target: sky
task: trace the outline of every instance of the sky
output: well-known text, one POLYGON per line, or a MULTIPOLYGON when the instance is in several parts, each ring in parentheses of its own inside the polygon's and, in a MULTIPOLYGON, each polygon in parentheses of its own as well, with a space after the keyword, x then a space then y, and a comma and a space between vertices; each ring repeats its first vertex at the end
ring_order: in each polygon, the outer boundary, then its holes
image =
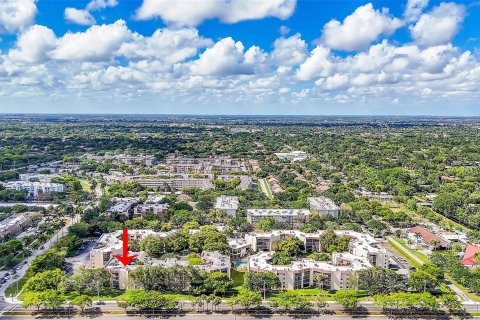
POLYGON ((360 115, 437 115, 480 116, 480 1, 391 0, 375 1, 345 0, 0 0, 0 113, 243 114, 360 115))

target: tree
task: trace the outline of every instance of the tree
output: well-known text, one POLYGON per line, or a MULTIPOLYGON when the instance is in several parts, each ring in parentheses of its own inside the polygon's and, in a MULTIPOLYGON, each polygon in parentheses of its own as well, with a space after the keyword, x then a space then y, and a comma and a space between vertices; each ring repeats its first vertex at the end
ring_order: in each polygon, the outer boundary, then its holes
POLYGON ((256 229, 264 231, 270 231, 274 229, 276 222, 275 224, 275 219, 272 217, 264 217, 266 218, 262 218, 256 225, 256 229))
POLYGON ((64 269, 66 264, 65 259, 65 252, 53 249, 49 249, 44 253, 33 260, 29 269, 28 270, 28 275, 34 275, 39 272, 47 270, 64 269))
POLYGON ((353 280, 358 284, 357 290, 367 290, 373 294, 387 293, 406 290, 405 281, 403 277, 392 270, 379 267, 374 267, 368 269, 357 271, 353 280))
POLYGON ((461 309, 463 305, 456 295, 452 294, 443 294, 439 299, 442 306, 446 308, 451 312, 457 311, 457 310, 461 309))
POLYGON ((39 310, 43 303, 43 300, 41 296, 43 294, 39 292, 30 292, 23 297, 22 306, 26 308, 31 307, 29 306, 34 306, 39 310))
POLYGON ((72 287, 69 289, 77 291, 83 294, 91 295, 95 295, 99 296, 101 291, 106 289, 110 287, 110 274, 105 270, 101 268, 92 269, 84 268, 80 268, 74 275, 67 279, 66 285, 72 287))
POLYGON ((317 273, 314 273, 313 280, 319 290, 320 289, 322 288, 325 281, 326 279, 327 281, 327 275, 324 274, 319 272, 315 272, 317 273))
POLYGON ((93 302, 91 297, 86 295, 79 295, 72 299, 71 304, 76 306, 80 307, 81 311, 83 312, 86 307, 90 307, 92 305, 92 301, 93 302))
POLYGON ((284 310, 288 311, 292 309, 305 309, 309 306, 308 305, 307 301, 297 293, 294 291, 284 291, 279 294, 277 299, 276 299, 279 307, 284 309, 284 310))
POLYGON ((232 282, 229 278, 227 274, 220 272, 213 272, 209 273, 204 273, 205 276, 203 280, 203 284, 193 289, 197 293, 205 293, 219 295, 223 295, 227 292, 232 289, 232 282))
POLYGON ((327 308, 326 307, 328 306, 328 303, 322 299, 323 298, 317 296, 313 301, 314 304, 317 309, 317 312, 320 313, 322 309, 323 310, 327 308))
POLYGON ((290 257, 294 257, 298 255, 300 253, 300 249, 302 244, 302 242, 296 238, 288 238, 290 239, 285 239, 277 243, 277 250, 290 257))
POLYGON ((359 301, 356 292, 353 290, 337 290, 333 296, 333 299, 343 306, 346 309, 355 309, 357 306, 359 301))
POLYGON ((428 291, 432 290, 436 287, 438 283, 438 279, 437 279, 432 275, 424 271, 420 270, 417 269, 410 272, 409 276, 408 283, 411 288, 416 291, 428 291))
POLYGON ((65 301, 65 296, 59 292, 55 290, 47 290, 41 294, 41 297, 43 301, 43 305, 45 305, 45 307, 55 309, 61 306, 65 301))
POLYGON ((261 292, 265 291, 269 292, 280 287, 281 283, 278 277, 275 273, 271 272, 265 272, 259 273, 251 272, 247 272, 244 276, 244 282, 243 287, 248 290, 257 292, 261 292))
POLYGON ((211 301, 214 311, 216 311, 217 307, 221 304, 222 300, 220 297, 216 296, 214 296, 211 301))
POLYGON ((65 275, 58 269, 53 270, 49 270, 40 272, 29 278, 23 287, 25 291, 31 291, 42 292, 48 290, 58 290, 63 283, 65 279, 65 275))
POLYGON ((242 289, 240 292, 236 297, 238 300, 238 304, 248 310, 252 307, 259 306, 261 303, 262 299, 261 295, 256 292, 251 291, 242 289))

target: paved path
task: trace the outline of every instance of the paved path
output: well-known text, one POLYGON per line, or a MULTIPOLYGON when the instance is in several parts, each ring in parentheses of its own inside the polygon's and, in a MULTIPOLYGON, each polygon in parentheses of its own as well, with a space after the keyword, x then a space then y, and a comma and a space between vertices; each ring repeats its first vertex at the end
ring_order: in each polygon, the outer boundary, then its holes
MULTIPOLYGON (((395 240, 393 237, 390 236, 386 238, 397 246, 401 248, 403 252, 409 256, 409 257, 417 262, 422 266, 425 262, 415 255, 407 248, 402 244, 395 240)), ((448 282, 447 284, 460 298, 461 299, 466 302, 473 302, 473 300, 467 295, 459 287, 452 283, 448 282)))

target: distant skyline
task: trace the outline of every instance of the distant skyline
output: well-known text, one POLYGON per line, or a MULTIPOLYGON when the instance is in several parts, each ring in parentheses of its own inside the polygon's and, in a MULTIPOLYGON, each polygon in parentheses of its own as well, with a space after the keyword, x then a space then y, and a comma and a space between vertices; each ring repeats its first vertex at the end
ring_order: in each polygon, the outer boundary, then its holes
POLYGON ((64 1, 43 0, 0 0, 0 113, 202 114, 262 115, 403 115, 480 116, 480 1, 457 0, 451 1, 419 0, 377 1, 343 0, 85 0, 64 1))

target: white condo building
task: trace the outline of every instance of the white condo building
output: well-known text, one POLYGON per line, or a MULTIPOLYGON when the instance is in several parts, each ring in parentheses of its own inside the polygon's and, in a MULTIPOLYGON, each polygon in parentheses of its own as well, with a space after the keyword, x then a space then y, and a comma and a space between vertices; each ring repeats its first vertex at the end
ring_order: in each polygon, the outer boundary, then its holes
POLYGON ((251 245, 251 251, 259 253, 250 257, 248 261, 248 270, 252 272, 272 272, 278 275, 284 289, 297 289, 316 285, 314 275, 319 272, 327 278, 322 284, 323 289, 337 290, 350 288, 350 278, 357 271, 375 266, 388 268, 389 258, 387 250, 371 236, 367 234, 344 230, 335 231, 336 236, 348 236, 350 239, 349 252, 341 253, 332 253, 332 262, 322 261, 315 261, 311 259, 304 259, 292 262, 290 265, 282 266, 272 264, 272 248, 273 244, 289 237, 295 237, 303 242, 304 252, 318 252, 321 247, 321 236, 323 231, 312 233, 306 233, 295 230, 278 230, 270 232, 258 233, 250 233, 245 236, 246 242, 251 245))
MULTIPOLYGON (((141 261, 143 265, 137 265, 131 264, 124 266, 113 256, 122 254, 122 237, 123 231, 120 230, 115 232, 102 235, 97 242, 96 246, 90 253, 90 266, 93 268, 103 268, 111 274, 111 278, 112 284, 120 289, 128 289, 128 273, 136 268, 143 266, 152 266, 173 267, 177 265, 187 266, 189 262, 185 259, 175 258, 161 259, 157 259, 146 256, 144 252, 139 252, 136 257, 137 261, 141 261)), ((230 278, 231 265, 230 256, 221 254, 217 252, 203 251, 201 257, 203 264, 193 267, 208 272, 221 272, 226 273, 230 278)), ((175 234, 178 230, 174 230, 167 232, 157 232, 150 230, 129 230, 128 237, 130 241, 140 241, 150 235, 164 238, 175 234)), ((191 234, 199 231, 197 230, 190 230, 191 234)))
POLYGON ((338 219, 339 215, 340 208, 330 199, 325 197, 308 197, 307 199, 310 209, 324 215, 329 215, 335 218, 336 219, 338 219))
POLYGON ((22 190, 27 190, 29 196, 35 198, 41 193, 63 192, 65 187, 61 184, 42 182, 17 181, 12 181, 4 184, 5 189, 21 191, 22 190))
POLYGON ((239 198, 235 196, 222 196, 224 195, 217 197, 214 207, 214 209, 225 212, 227 214, 231 216, 235 216, 239 206, 239 198))
POLYGON ((306 221, 306 220, 311 214, 310 210, 306 209, 247 209, 247 221, 255 225, 257 223, 264 218, 269 217, 273 217, 276 222, 282 222, 288 224, 292 229, 297 227, 306 221))

